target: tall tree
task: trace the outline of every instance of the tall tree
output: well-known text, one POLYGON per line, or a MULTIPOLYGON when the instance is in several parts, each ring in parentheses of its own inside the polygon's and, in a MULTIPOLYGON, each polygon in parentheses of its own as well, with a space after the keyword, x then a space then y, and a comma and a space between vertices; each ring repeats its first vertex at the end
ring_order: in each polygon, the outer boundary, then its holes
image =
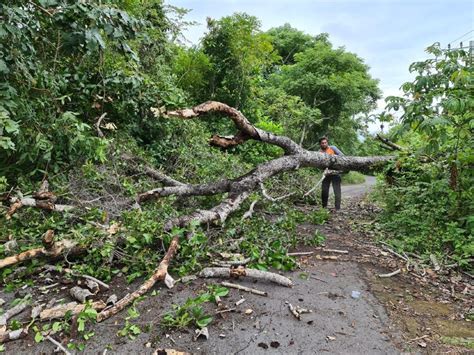
POLYGON ((205 36, 202 43, 204 53, 208 54, 212 68, 209 84, 210 98, 218 100, 240 109, 244 107, 251 94, 252 80, 262 72, 264 68, 271 65, 277 58, 267 35, 260 32, 260 23, 256 17, 241 13, 237 13, 219 20, 208 19, 208 32, 205 36))

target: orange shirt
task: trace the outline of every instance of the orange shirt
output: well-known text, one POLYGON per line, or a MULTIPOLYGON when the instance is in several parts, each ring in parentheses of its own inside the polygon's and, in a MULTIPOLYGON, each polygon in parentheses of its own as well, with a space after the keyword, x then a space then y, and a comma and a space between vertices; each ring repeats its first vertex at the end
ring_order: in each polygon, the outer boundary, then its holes
POLYGON ((336 155, 335 151, 330 147, 329 146, 326 150, 322 150, 321 148, 320 152, 323 153, 324 153, 332 155, 336 155))

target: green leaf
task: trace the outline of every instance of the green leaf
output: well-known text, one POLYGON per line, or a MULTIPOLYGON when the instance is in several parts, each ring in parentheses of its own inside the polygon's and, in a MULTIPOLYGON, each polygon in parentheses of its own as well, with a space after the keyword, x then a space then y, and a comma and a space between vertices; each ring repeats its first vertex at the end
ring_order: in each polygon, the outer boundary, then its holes
POLYGON ((42 336, 41 332, 37 332, 35 335, 34 339, 36 343, 39 343, 43 341, 44 339, 43 334, 42 336))
POLYGON ((203 328, 207 326, 212 322, 213 318, 212 316, 206 316, 201 318, 197 320, 196 319, 196 324, 199 328, 203 328))

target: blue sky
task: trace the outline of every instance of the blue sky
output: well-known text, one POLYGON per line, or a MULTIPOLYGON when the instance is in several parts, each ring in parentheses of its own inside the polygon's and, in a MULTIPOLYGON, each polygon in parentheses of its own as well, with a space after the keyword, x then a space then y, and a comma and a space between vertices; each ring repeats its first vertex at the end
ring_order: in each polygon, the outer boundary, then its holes
MULTIPOLYGON (((293 27, 315 36, 323 31, 329 33, 331 42, 336 46, 343 46, 348 50, 357 54, 370 66, 371 75, 380 80, 380 86, 385 96, 398 94, 401 84, 412 79, 407 69, 412 62, 426 58, 424 49, 435 42, 440 42, 443 47, 453 41, 452 46, 460 46, 458 38, 466 34, 462 39, 465 47, 474 37, 474 0, 353 0, 295 0, 291 1, 283 0, 203 0, 199 1, 179 0, 167 0, 168 4, 192 10, 184 19, 197 22, 201 25, 191 27, 186 33, 187 39, 196 44, 206 31, 206 17, 217 19, 238 12, 245 12, 258 18, 261 22, 263 31, 288 23, 293 27)), ((379 101, 379 109, 384 107, 383 99, 379 101)))

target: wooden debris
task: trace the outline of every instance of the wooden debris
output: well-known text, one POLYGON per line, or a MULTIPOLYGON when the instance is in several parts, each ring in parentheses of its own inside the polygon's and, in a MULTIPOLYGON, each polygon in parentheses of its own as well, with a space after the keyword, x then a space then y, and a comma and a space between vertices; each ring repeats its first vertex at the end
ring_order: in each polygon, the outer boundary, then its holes
POLYGON ((91 291, 94 295, 98 293, 100 290, 99 284, 97 282, 90 279, 86 279, 85 281, 85 285, 87 288, 87 289, 91 291))
POLYGON ((260 188, 263 196, 267 199, 272 202, 276 202, 291 196, 295 194, 295 192, 292 192, 285 195, 281 196, 277 198, 274 198, 269 195, 268 194, 266 191, 263 183, 260 183, 260 188))
POLYGON ((391 249, 388 245, 389 244, 383 243, 385 242, 381 242, 379 243, 383 244, 383 249, 384 249, 389 252, 405 261, 408 261, 408 258, 405 257, 391 249))
POLYGON ((0 331, 5 331, 8 320, 14 316, 21 313, 22 312, 30 305, 30 302, 24 300, 19 303, 5 312, 1 317, 0 315, 0 331))
POLYGON ((172 276, 167 273, 164 279, 164 282, 168 289, 169 287, 169 289, 173 288, 176 282, 173 278, 172 276))
POLYGON ((311 310, 297 306, 296 307, 287 301, 284 303, 288 304, 289 309, 292 314, 299 320, 301 320, 301 314, 308 313, 312 313, 312 310, 311 310))
MULTIPOLYGON (((86 287, 88 284, 87 281, 88 280, 89 280, 97 284, 104 289, 107 290, 109 289, 109 285, 96 278, 89 275, 83 274, 79 274, 74 272, 73 270, 66 268, 67 269, 63 269, 63 272, 70 274, 75 277, 78 277, 86 279, 86 287)), ((56 269, 53 265, 53 270, 51 271, 56 271, 56 269)), ((94 284, 89 284, 89 285, 93 285, 94 284)))
POLYGON ((18 254, 13 256, 7 257, 0 260, 0 269, 12 265, 25 261, 40 257, 45 257, 54 258, 59 256, 66 252, 70 255, 73 254, 79 254, 85 251, 85 248, 78 246, 76 242, 69 240, 65 239, 60 241, 54 242, 53 246, 48 250, 43 247, 41 248, 34 248, 18 254))
POLYGON ((398 269, 390 273, 384 274, 379 274, 378 277, 383 278, 387 278, 397 275, 397 274, 401 273, 401 269, 398 269))
POLYGON ((268 281, 284 286, 289 287, 293 287, 293 282, 289 279, 281 275, 275 273, 253 269, 248 269, 240 267, 234 269, 230 268, 219 268, 205 268, 200 272, 199 276, 207 278, 237 278, 241 276, 246 276, 257 279, 262 280, 268 281))
POLYGON ((80 287, 76 286, 70 289, 70 294, 73 298, 82 303, 84 303, 93 296, 93 292, 92 294, 88 289, 84 289, 80 287))
POLYGON ((223 286, 237 289, 251 293, 263 296, 267 296, 268 295, 267 292, 266 292, 251 288, 240 285, 227 282, 221 282, 221 283, 223 286))
POLYGON ((328 169, 326 168, 323 173, 322 177, 321 178, 315 185, 315 186, 308 191, 303 195, 303 197, 307 197, 309 195, 314 191, 317 189, 317 188, 322 182, 325 179, 328 172, 328 169))
POLYGON ((100 322, 114 315, 119 312, 136 299, 144 294, 158 281, 164 280, 165 276, 166 277, 168 266, 176 251, 178 247, 179 236, 175 236, 171 242, 166 254, 155 271, 151 277, 147 280, 134 292, 125 296, 113 306, 113 307, 103 311, 97 315, 97 321, 100 322))
POLYGON ((17 340, 26 337, 28 334, 28 329, 27 327, 25 328, 21 328, 16 330, 10 331, 0 331, 0 344, 2 344, 6 342, 17 340))
POLYGON ((207 327, 203 327, 203 328, 195 330, 196 334, 194 338, 194 341, 197 341, 198 338, 202 336, 203 337, 207 340, 208 340, 209 336, 208 328, 207 327))
POLYGON ((225 308, 227 309, 217 310, 216 310, 215 314, 220 314, 230 312, 232 312, 236 310, 236 308, 225 308))
POLYGON ((324 248, 322 249, 324 252, 333 253, 343 254, 347 254, 350 252, 346 250, 332 249, 324 248))
POLYGON ((244 265, 248 264, 251 260, 251 258, 246 258, 242 260, 220 261, 215 261, 211 263, 214 265, 215 265, 223 267, 229 267, 227 268, 244 265))
POLYGON ((23 206, 21 199, 13 198, 12 197, 10 207, 6 214, 6 220, 10 220, 15 212, 23 206))
POLYGON ((255 206, 258 201, 259 200, 256 200, 251 203, 251 204, 248 211, 245 212, 241 219, 243 222, 243 220, 251 218, 253 214, 255 206))
POLYGON ((319 255, 319 254, 315 256, 316 259, 321 260, 338 260, 339 258, 338 256, 328 255, 319 255))
POLYGON ((238 306, 245 302, 247 300, 244 298, 242 298, 236 302, 235 303, 236 306, 238 306))
POLYGON ((32 207, 36 207, 42 209, 52 211, 62 212, 66 212, 71 210, 76 207, 72 205, 68 205, 56 204, 51 200, 42 200, 29 197, 19 199, 14 197, 10 199, 11 205, 6 218, 10 219, 13 214, 22 206, 32 207))
MULTIPOLYGON (((79 304, 76 302, 71 302, 71 303, 59 305, 52 308, 44 309, 46 310, 41 311, 40 316, 41 321, 48 320, 52 319, 63 318, 68 311, 71 311, 72 315, 76 315, 85 309, 86 305, 84 304, 79 304)), ((104 309, 107 305, 102 301, 98 301, 91 304, 92 308, 98 311, 104 309)))

